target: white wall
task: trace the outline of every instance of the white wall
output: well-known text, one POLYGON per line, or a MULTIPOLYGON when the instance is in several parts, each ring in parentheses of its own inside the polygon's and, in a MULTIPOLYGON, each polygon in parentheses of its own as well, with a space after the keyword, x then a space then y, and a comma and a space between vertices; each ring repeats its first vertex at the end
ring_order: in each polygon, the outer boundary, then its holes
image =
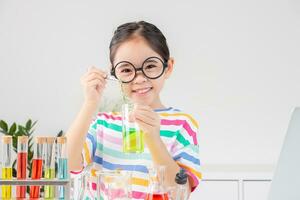
POLYGON ((0 0, 0 118, 12 122, 24 123, 29 117, 38 121, 37 134, 55 134, 61 129, 66 130, 79 108, 83 98, 79 78, 89 65, 95 65, 102 68, 108 67, 108 47, 113 31, 119 24, 130 21, 143 19, 154 23, 166 34, 172 54, 176 60, 176 68, 162 95, 165 104, 181 108, 194 114, 200 122, 200 131, 201 159, 204 164, 271 164, 276 162, 289 119, 293 107, 300 104, 299 55, 300 49, 300 6, 297 0, 283 1, 260 0, 244 1, 233 0, 187 1, 76 1, 0 0))

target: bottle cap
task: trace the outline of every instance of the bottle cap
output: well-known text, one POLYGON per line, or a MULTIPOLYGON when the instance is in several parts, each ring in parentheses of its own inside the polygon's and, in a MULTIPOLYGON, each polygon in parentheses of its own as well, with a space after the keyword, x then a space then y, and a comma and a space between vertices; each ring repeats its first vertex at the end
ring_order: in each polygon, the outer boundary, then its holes
POLYGON ((45 137, 41 137, 39 136, 37 137, 36 138, 36 143, 39 144, 44 144, 46 142, 46 138, 45 137))
POLYGON ((186 169, 181 168, 179 172, 176 174, 175 181, 176 183, 182 185, 187 183, 188 176, 185 170, 186 169))
POLYGON ((18 136, 18 142, 21 143, 27 143, 28 141, 28 136, 18 136))
POLYGON ((49 144, 53 144, 55 141, 55 137, 46 137, 46 143, 49 144))
POLYGON ((62 137, 57 137, 57 143, 60 144, 65 144, 67 140, 68 139, 64 136, 60 136, 62 137))
POLYGON ((6 136, 2 136, 2 141, 4 144, 8 144, 12 142, 12 136, 8 136, 4 135, 6 136))

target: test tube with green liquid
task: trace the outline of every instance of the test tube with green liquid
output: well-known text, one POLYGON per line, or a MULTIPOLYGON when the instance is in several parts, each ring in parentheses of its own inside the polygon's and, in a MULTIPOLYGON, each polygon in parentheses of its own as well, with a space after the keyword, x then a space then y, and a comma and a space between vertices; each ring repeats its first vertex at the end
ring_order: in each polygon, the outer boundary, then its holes
MULTIPOLYGON (((47 179, 52 180, 50 179, 55 179, 55 137, 47 137, 46 140, 46 152, 44 174, 44 178, 47 179)), ((44 198, 47 199, 55 199, 55 186, 51 186, 47 185, 44 188, 44 198)))

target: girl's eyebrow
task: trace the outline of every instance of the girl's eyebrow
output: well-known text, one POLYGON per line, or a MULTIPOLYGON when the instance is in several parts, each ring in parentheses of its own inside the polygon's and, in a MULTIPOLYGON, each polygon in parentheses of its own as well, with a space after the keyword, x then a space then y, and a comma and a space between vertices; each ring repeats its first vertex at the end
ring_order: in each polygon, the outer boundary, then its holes
POLYGON ((151 59, 147 60, 146 59, 145 63, 151 62, 156 63, 158 63, 158 61, 154 59, 153 60, 151 59))
POLYGON ((130 66, 130 64, 126 62, 124 63, 120 63, 120 66, 130 66))
MULTIPOLYGON (((128 61, 126 60, 119 62, 118 66, 119 65, 125 67, 131 65, 133 65, 135 68, 135 65, 134 65, 128 61)), ((144 62, 145 63, 158 63, 158 61, 154 58, 149 58, 151 59, 147 58, 146 58, 144 62)))

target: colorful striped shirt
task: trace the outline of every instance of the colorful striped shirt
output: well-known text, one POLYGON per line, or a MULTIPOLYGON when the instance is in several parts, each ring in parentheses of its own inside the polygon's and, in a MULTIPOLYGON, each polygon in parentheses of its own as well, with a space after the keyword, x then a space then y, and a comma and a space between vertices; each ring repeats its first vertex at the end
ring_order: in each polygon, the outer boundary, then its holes
MULTIPOLYGON (((106 170, 111 170, 120 169, 133 172, 131 180, 132 186, 132 199, 144 199, 146 195, 148 187, 148 173, 147 166, 151 166, 152 162, 151 155, 146 145, 143 153, 135 154, 129 154, 123 153, 122 142, 122 118, 120 113, 99 113, 93 121, 88 131, 83 151, 83 155, 84 167, 92 163, 93 165, 92 174, 95 174, 94 171, 99 169, 106 170)), ((192 190, 194 190, 198 184, 201 178, 201 174, 199 169, 200 165, 198 139, 198 123, 192 116, 174 108, 170 107, 170 108, 155 110, 159 115, 161 120, 160 132, 160 136, 167 149, 170 154, 180 167, 185 168, 187 172, 192 179, 192 190)), ((92 189, 96 190, 95 182, 92 189)))

